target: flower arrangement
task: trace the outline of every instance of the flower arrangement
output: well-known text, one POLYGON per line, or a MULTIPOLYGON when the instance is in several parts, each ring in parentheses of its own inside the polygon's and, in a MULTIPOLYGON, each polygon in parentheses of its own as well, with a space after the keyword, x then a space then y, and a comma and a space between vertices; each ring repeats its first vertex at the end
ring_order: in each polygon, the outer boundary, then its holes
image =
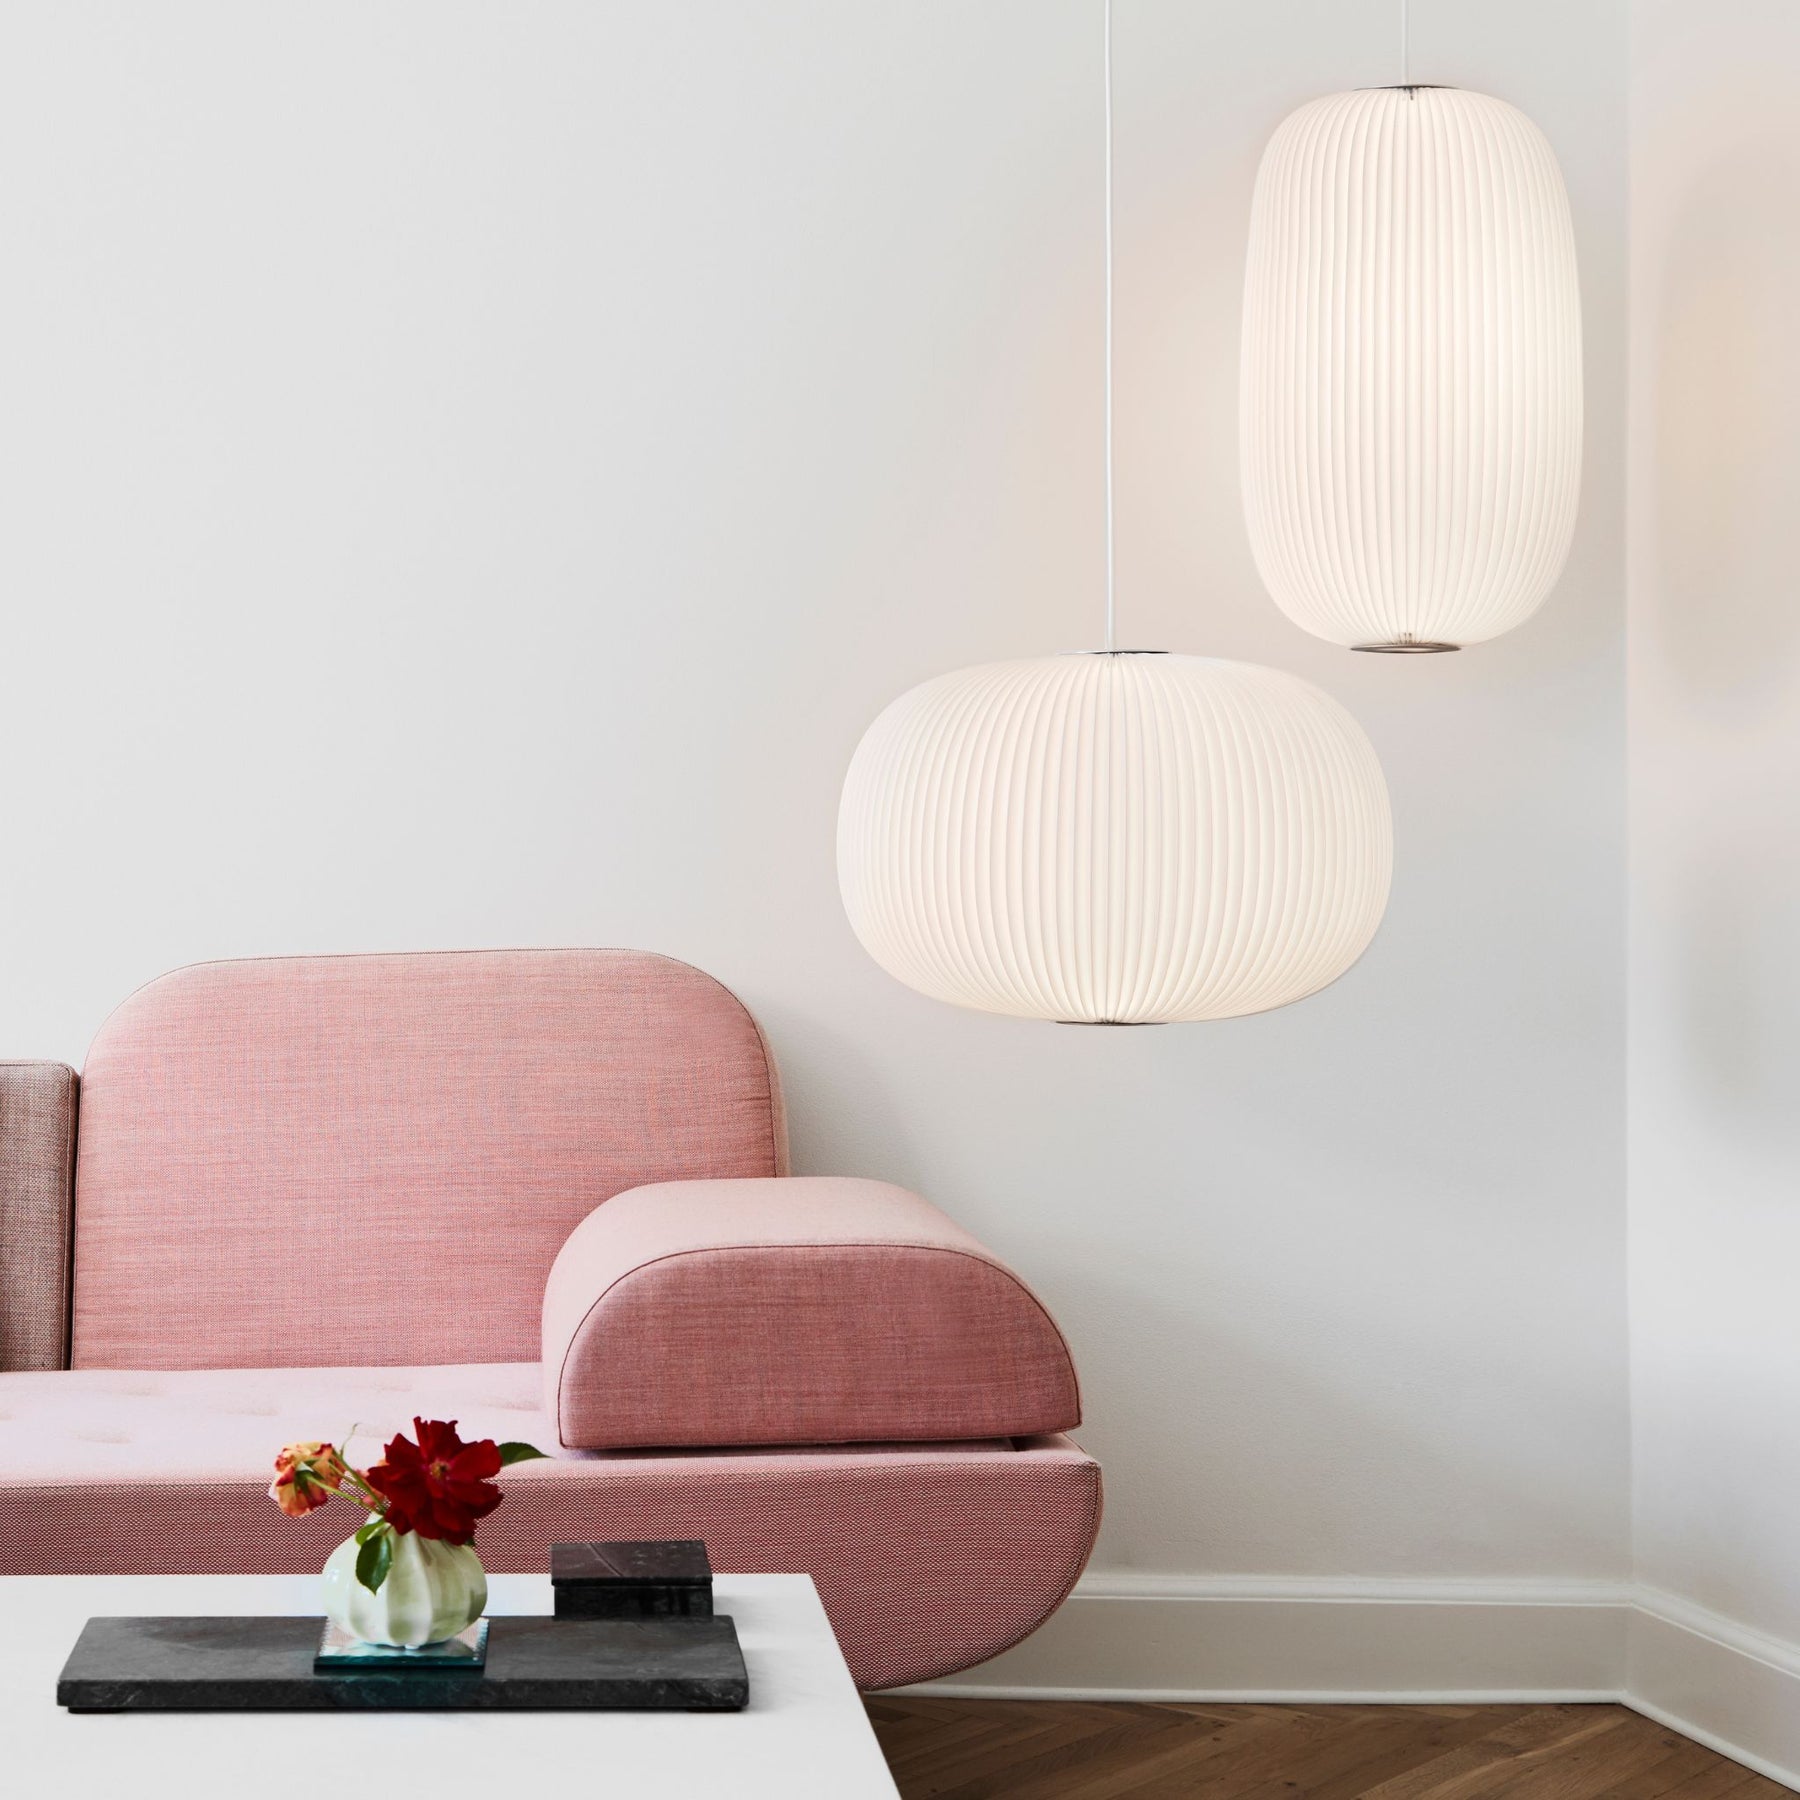
POLYGON ((414 1419, 415 1441, 397 1433, 387 1444, 382 1460, 362 1470, 351 1466, 339 1449, 329 1442, 307 1441, 288 1444, 278 1453, 270 1496, 286 1515, 301 1517, 337 1498, 359 1506, 371 1516, 355 1533, 355 1579, 372 1594, 379 1591, 393 1568, 397 1541, 409 1534, 453 1546, 472 1546, 477 1522, 497 1508, 504 1496, 493 1480, 502 1468, 546 1455, 528 1443, 484 1440, 466 1444, 457 1434, 456 1421, 414 1419))

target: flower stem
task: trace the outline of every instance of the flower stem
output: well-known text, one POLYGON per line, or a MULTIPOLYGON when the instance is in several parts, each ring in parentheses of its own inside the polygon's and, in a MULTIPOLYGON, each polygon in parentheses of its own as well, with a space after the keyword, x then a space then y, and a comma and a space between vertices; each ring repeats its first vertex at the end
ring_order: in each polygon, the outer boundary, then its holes
POLYGON ((382 1498, 371 1489, 361 1473, 345 1465, 345 1478, 333 1491, 337 1496, 357 1505, 378 1518, 385 1516, 386 1506, 382 1498), (350 1491, 352 1482, 361 1493, 350 1491))

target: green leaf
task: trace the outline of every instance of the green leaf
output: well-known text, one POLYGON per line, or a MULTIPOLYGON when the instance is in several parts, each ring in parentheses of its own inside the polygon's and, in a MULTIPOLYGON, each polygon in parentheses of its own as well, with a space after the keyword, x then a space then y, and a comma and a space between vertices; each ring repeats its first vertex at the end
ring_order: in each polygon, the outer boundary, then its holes
POLYGON ((371 1534, 358 1553, 356 1571, 358 1582, 372 1593, 378 1592, 390 1571, 393 1559, 393 1536, 385 1521, 377 1521, 378 1530, 371 1534))
POLYGON ((366 1545, 377 1533, 386 1528, 387 1522, 383 1517, 372 1518, 355 1532, 355 1541, 360 1545, 366 1545))
POLYGON ((527 1443, 521 1442, 507 1442, 498 1446, 501 1463, 503 1467, 529 1460, 547 1458, 546 1453, 527 1443))

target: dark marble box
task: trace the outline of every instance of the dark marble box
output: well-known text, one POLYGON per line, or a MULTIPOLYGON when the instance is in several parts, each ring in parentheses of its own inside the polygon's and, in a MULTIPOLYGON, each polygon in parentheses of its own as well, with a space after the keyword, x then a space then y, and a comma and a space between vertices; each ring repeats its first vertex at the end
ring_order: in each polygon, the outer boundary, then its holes
POLYGON ((313 1671, 323 1622, 317 1617, 231 1617, 95 1618, 87 1623, 58 1680, 57 1701, 71 1711, 544 1710, 739 1710, 748 1703, 748 1678, 734 1623, 729 1617, 577 1620, 504 1616, 490 1620, 485 1669, 432 1667, 313 1671))
POLYGON ((702 1618, 712 1616, 712 1573, 705 1545, 700 1539, 590 1543, 558 1543, 551 1546, 550 1567, 556 1618, 568 1620, 644 1618, 702 1618))

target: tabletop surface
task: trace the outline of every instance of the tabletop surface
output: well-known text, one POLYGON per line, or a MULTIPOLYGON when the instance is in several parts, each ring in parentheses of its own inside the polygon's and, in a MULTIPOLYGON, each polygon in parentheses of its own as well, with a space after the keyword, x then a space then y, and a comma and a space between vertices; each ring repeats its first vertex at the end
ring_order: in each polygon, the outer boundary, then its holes
MULTIPOLYGON (((107 1788, 139 1800, 203 1800, 280 1790, 309 1768, 323 1778, 340 1757, 352 1792, 448 1785, 467 1795, 590 1777, 610 1793, 836 1800, 894 1800, 896 1791, 809 1577, 792 1575, 719 1575, 715 1581, 715 1609, 735 1618, 749 1674, 751 1702, 742 1713, 127 1713, 73 1716, 54 1703, 56 1677, 88 1617, 110 1615, 318 1614, 318 1576, 0 1576, 0 1743, 5 1746, 8 1786, 37 1778, 46 1792, 81 1795, 107 1788)), ((552 1592, 547 1576, 492 1575, 488 1614, 549 1614, 552 1592)))

